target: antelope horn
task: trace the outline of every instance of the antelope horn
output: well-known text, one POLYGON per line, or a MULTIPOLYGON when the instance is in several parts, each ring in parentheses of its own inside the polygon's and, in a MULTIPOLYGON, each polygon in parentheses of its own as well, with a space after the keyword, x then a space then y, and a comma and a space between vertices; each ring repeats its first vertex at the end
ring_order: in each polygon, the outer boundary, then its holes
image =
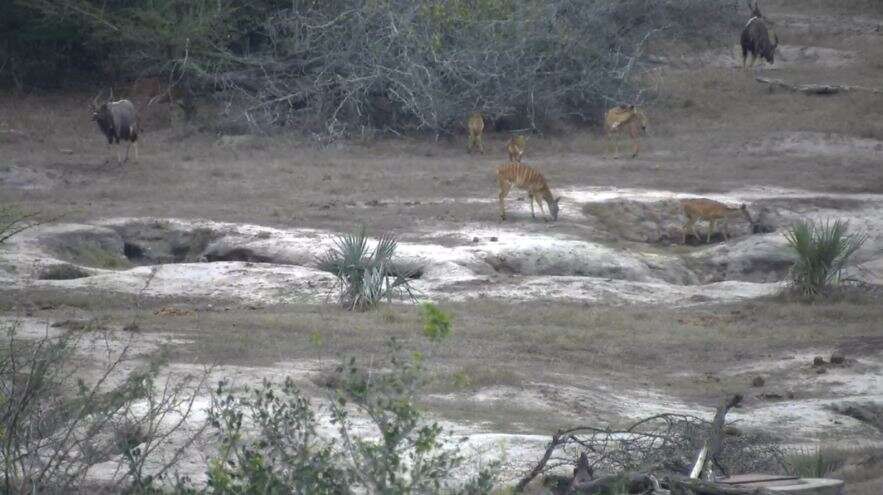
POLYGON ((98 106, 98 101, 101 95, 102 91, 100 91, 95 97, 93 100, 92 105, 93 109, 97 108, 98 106))
POLYGON ((113 89, 111 86, 110 91, 110 100, 108 101, 114 101, 113 89))

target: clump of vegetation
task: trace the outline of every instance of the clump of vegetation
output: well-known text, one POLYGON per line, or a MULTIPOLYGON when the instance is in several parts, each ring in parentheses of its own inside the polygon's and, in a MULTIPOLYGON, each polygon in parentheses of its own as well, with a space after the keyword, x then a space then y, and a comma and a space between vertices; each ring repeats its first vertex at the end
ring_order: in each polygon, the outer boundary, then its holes
MULTIPOLYGON (((76 352, 85 334, 73 332, 33 339, 19 338, 15 323, 0 328, 6 337, 0 343, 0 468, 3 476, 0 493, 71 493, 88 490, 90 471, 96 466, 116 459, 119 463, 115 477, 105 483, 113 491, 146 490, 172 470, 182 450, 169 450, 169 438, 188 421, 197 392, 189 378, 177 382, 169 381, 162 387, 154 387, 162 360, 151 360, 148 365, 130 372, 121 381, 111 377, 121 372, 128 357, 128 345, 121 352, 108 354, 108 362, 94 381, 86 381, 83 360, 76 352), (161 449, 172 461, 156 463, 156 455, 161 449)), ((197 430, 181 449, 200 436, 197 430)))
POLYGON ((265 129, 291 125, 328 138, 356 136, 368 130, 451 132, 461 126, 465 115, 476 110, 511 127, 543 128, 556 120, 595 120, 610 104, 635 103, 640 94, 639 81, 651 66, 644 55, 653 42, 672 40, 702 43, 735 31, 743 16, 736 16, 737 0, 598 0, 593 2, 512 0, 395 0, 318 2, 254 0, 245 7, 232 0, 166 0, 159 9, 151 2, 106 2, 95 0, 37 0, 0 7, 0 34, 0 60, 9 60, 7 71, 0 73, 0 85, 11 77, 17 85, 53 86, 73 75, 134 78, 148 74, 176 83, 184 89, 223 100, 233 119, 265 129))
POLYGON ((797 450, 791 453, 786 457, 786 461, 790 474, 797 476, 809 478, 820 478, 827 477, 844 466, 847 460, 847 453, 841 449, 827 448, 820 446, 810 450, 797 450))
POLYGON ((27 212, 23 211, 16 207, 11 205, 0 205, 0 245, 15 235, 35 226, 40 224, 39 217, 39 213, 27 212))
POLYGON ((798 257, 790 272, 794 287, 804 295, 813 295, 824 294, 832 285, 841 282, 844 271, 850 264, 853 255, 867 239, 867 234, 848 234, 848 221, 838 220, 821 223, 806 221, 799 222, 785 232, 785 238, 798 257))
POLYGON ((423 330, 425 335, 430 341, 435 342, 441 341, 449 336, 451 332, 451 316, 440 309, 432 303, 425 303, 421 306, 422 310, 424 325, 423 330))
POLYGON ((373 250, 369 248, 369 240, 363 228, 358 232, 340 236, 335 241, 335 246, 322 256, 319 261, 320 268, 335 275, 338 279, 337 298, 341 305, 349 310, 363 311, 375 308, 384 300, 391 301, 393 297, 402 297, 415 298, 409 274, 395 268, 392 261, 398 244, 397 239, 391 235, 386 235, 379 238, 373 250))
POLYGON ((41 271, 37 277, 41 280, 69 280, 88 277, 90 274, 81 268, 70 264, 56 264, 48 267, 41 271))
POLYGON ((352 357, 336 369, 334 383, 336 400, 328 407, 338 434, 319 434, 315 409, 289 378, 280 386, 265 381, 261 387, 234 393, 224 381, 218 386, 210 418, 221 437, 220 455, 210 462, 208 492, 222 494, 267 493, 305 493, 328 494, 366 493, 387 494, 437 493, 442 489, 450 493, 475 494, 491 492, 494 483, 493 466, 481 471, 472 479, 460 481, 455 477, 464 460, 453 443, 448 442, 439 424, 426 422, 415 402, 426 381, 423 355, 410 353, 395 339, 390 339, 384 357, 367 369, 352 357), (353 413, 368 419, 372 433, 354 436, 353 413))

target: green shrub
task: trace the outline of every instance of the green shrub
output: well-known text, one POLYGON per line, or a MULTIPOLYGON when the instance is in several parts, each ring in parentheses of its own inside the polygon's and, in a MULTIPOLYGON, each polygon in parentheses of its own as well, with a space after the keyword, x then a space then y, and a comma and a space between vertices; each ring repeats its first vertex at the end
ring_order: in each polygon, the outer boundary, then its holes
POLYGON ((847 234, 848 222, 839 219, 818 224, 810 221, 802 221, 791 227, 785 234, 787 242, 797 255, 798 259, 791 268, 790 275, 795 288, 805 295, 813 295, 825 293, 830 286, 840 281, 844 271, 850 263, 850 258, 865 242, 867 235, 859 234, 847 234))
POLYGON ((340 304, 350 310, 364 311, 374 308, 384 300, 391 301, 393 297, 414 297, 409 281, 409 273, 402 272, 401 268, 395 269, 392 262, 398 242, 395 237, 388 235, 381 237, 372 251, 368 246, 368 239, 363 228, 359 232, 340 236, 335 241, 335 246, 322 256, 319 261, 320 268, 333 274, 338 278, 337 297, 340 304))
POLYGON ((421 306, 422 310, 424 325, 423 330, 426 337, 433 342, 438 342, 449 336, 451 332, 451 316, 443 311, 433 304, 429 303, 425 303, 421 306))

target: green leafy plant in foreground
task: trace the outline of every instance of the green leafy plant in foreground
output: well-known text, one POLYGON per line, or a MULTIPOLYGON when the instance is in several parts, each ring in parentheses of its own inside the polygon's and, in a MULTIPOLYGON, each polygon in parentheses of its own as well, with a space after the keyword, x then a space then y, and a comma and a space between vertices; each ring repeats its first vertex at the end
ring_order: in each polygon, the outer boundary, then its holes
POLYGON ((350 310, 364 311, 374 308, 384 300, 391 301, 393 297, 406 297, 415 298, 409 280, 412 272, 399 270, 392 262, 398 243, 397 239, 391 235, 385 235, 379 238, 373 250, 369 248, 369 240, 364 229, 354 233, 342 235, 335 239, 335 245, 319 258, 319 268, 335 275, 338 279, 337 298, 341 305, 350 310))
POLYGON ((797 255, 797 260, 791 269, 790 274, 794 287, 805 295, 813 295, 825 293, 831 285, 841 281, 844 271, 850 263, 851 258, 867 239, 866 234, 848 234, 848 221, 835 220, 817 224, 810 221, 800 221, 785 232, 785 237, 789 245, 797 255))

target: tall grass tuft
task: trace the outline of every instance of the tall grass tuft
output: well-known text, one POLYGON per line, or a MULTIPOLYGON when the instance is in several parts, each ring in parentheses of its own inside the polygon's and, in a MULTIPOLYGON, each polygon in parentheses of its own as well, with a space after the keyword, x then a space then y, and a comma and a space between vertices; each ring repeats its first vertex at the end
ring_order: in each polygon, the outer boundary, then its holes
POLYGON ((866 242, 867 234, 847 234, 848 222, 841 220, 828 221, 819 224, 809 221, 799 222, 785 232, 785 237, 790 247, 796 252, 798 259, 792 267, 790 274, 794 286, 805 295, 823 294, 831 285, 840 282, 844 269, 849 265, 851 256, 866 242))
POLYGON ((796 450, 786 456, 786 462, 789 468, 790 474, 806 478, 820 478, 827 477, 844 466, 846 464, 847 456, 846 451, 831 448, 817 447, 818 448, 807 450, 796 450))
POLYGON ((393 235, 386 235, 379 238, 373 250, 369 249, 368 237, 363 229, 355 233, 342 235, 335 240, 335 246, 319 258, 320 269, 333 273, 338 278, 337 297, 340 304, 350 310, 363 311, 372 309, 384 300, 390 301, 395 297, 415 299, 414 291, 409 282, 411 273, 393 265, 392 260, 395 254, 398 242, 393 235))

